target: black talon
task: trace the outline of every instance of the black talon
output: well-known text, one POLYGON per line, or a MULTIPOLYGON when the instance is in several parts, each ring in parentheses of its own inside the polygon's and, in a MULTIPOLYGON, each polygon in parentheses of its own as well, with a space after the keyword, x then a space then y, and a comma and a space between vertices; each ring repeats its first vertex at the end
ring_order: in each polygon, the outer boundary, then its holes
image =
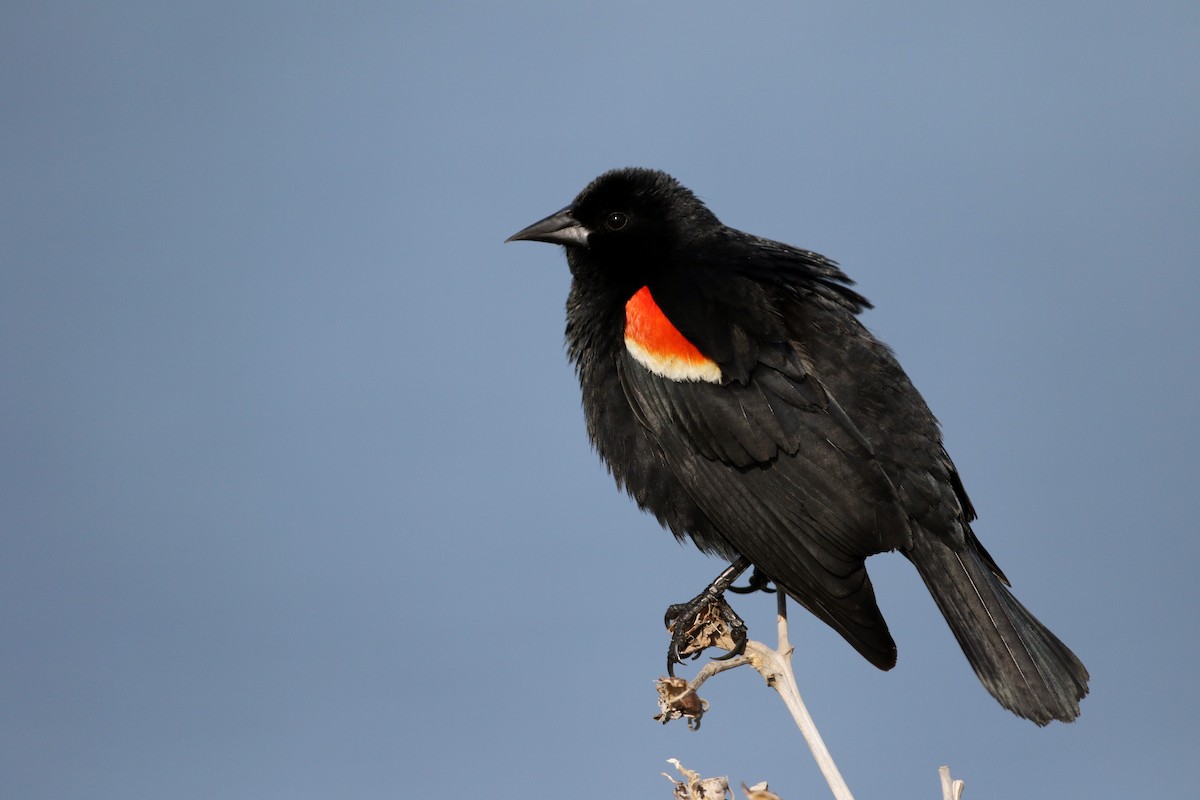
POLYGON ((712 657, 712 660, 725 661, 744 654, 747 645, 748 639, 747 631, 745 625, 741 624, 732 631, 732 637, 735 643, 735 648, 723 655, 712 657))
POLYGON ((740 594, 749 594, 757 591, 761 591, 765 593, 775 593, 776 589, 770 585, 772 580, 761 572, 758 567, 755 567, 748 581, 747 586, 741 587, 730 585, 728 591, 740 594))
POLYGON ((694 659, 699 657, 701 651, 716 643, 713 624, 724 624, 735 646, 727 655, 718 658, 723 660, 742 654, 747 640, 746 626, 724 599, 723 593, 751 564, 743 556, 725 570, 701 593, 687 603, 671 605, 664 614, 664 621, 671 633, 671 640, 668 648, 667 667, 668 674, 674 678, 674 664, 681 663, 688 654, 694 659), (702 640, 699 635, 707 626, 708 640, 702 640), (707 620, 701 618, 707 614, 707 620))
POLYGON ((664 626, 670 631, 673 625, 673 621, 684 611, 688 608, 688 604, 673 604, 669 606, 664 615, 664 626))

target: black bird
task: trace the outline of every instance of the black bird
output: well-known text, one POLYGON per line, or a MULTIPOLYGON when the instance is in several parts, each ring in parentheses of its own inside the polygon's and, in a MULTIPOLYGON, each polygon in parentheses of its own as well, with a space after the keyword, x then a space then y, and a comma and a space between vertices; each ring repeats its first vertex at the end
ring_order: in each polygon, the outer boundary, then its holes
MULTIPOLYGON (((1010 594, 1008 580, 971 530, 975 512, 943 443, 938 423, 890 350, 863 326, 857 315, 870 305, 836 264, 824 256, 726 227, 693 193, 664 172, 629 167, 600 175, 567 207, 509 237, 564 245, 573 280, 567 303, 567 350, 579 376, 589 437, 619 485, 676 536, 735 563, 698 601, 718 595, 748 565, 833 628, 873 664, 885 670, 895 666, 896 647, 876 602, 864 560, 872 554, 898 549, 916 567, 982 683, 1004 707, 1040 725, 1077 718, 1089 675, 1079 659, 1010 594)), ((678 642, 673 640, 668 666, 679 658, 678 642)))

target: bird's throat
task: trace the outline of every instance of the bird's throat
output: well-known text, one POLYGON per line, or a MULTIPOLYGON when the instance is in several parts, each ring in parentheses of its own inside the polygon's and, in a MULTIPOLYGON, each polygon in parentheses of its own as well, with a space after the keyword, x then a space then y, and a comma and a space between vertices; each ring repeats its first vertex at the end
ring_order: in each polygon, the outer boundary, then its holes
POLYGON ((636 361, 652 372, 670 380, 721 382, 721 371, 718 365, 706 356, 680 332, 666 316, 654 300, 648 287, 644 286, 626 302, 624 338, 627 350, 636 361))

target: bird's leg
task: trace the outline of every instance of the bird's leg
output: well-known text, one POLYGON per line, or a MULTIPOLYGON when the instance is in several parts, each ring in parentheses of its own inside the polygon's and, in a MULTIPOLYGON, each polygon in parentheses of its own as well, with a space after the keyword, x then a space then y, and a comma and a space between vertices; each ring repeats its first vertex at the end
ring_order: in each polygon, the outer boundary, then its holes
POLYGON ((741 587, 730 585, 727 590, 739 594, 749 594, 757 591, 761 591, 765 593, 773 593, 777 590, 771 586, 771 579, 764 574, 758 567, 754 567, 750 578, 746 587, 741 587))
POLYGON ((741 557, 727 568, 696 597, 686 603, 672 605, 667 610, 664 621, 672 636, 668 651, 668 674, 674 677, 673 668, 676 663, 683 663, 683 658, 689 655, 695 658, 707 647, 717 643, 717 639, 724 637, 731 643, 730 652, 716 660, 731 658, 742 653, 747 641, 746 625, 724 599, 723 593, 751 565, 748 559, 741 557))

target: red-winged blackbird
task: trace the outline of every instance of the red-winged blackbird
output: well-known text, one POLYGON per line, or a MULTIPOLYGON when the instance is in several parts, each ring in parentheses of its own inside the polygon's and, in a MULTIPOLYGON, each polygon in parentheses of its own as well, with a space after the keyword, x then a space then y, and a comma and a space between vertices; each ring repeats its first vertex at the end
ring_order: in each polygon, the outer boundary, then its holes
MULTIPOLYGON (((879 669, 894 667, 897 651, 875 599, 864 561, 868 555, 898 549, 915 565, 983 685, 1008 709, 1039 724, 1076 719, 1089 675, 1079 659, 1011 595, 1007 579, 970 529, 975 513, 943 443, 937 421, 890 351, 859 322, 858 313, 871 306, 834 262, 818 254, 728 228, 691 192, 664 172, 624 168, 599 176, 569 206, 509 237, 564 245, 573 280, 567 304, 567 350, 579 376, 589 436, 619 485, 679 538, 688 537, 702 550, 735 561, 727 576, 754 564, 755 570, 832 627, 879 669)), ((668 665, 679 657, 673 642, 668 665)))

